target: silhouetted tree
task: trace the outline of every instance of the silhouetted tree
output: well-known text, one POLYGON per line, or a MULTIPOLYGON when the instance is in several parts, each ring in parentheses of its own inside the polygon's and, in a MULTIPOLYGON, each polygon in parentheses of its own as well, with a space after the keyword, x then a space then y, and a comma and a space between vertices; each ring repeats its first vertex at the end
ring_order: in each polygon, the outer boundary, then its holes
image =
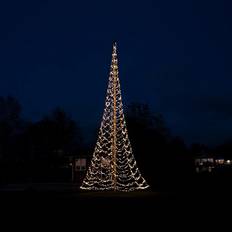
POLYGON ((19 102, 13 97, 9 96, 7 97, 0 97, 0 151, 1 157, 5 160, 10 160, 17 157, 14 156, 15 154, 17 142, 17 137, 23 132, 23 128, 24 124, 22 119, 21 116, 21 106, 19 102))
POLYGON ((37 122, 30 125, 27 130, 25 136, 27 140, 27 151, 30 155, 31 164, 32 172, 39 176, 45 175, 50 175, 55 171, 50 169, 57 169, 65 163, 67 156, 80 153, 82 148, 82 138, 80 129, 77 125, 75 121, 70 118, 65 112, 65 111, 57 107, 51 114, 45 117, 41 120, 37 122))
POLYGON ((161 114, 156 114, 152 113, 148 105, 144 104, 136 103, 131 103, 126 109, 126 116, 129 134, 129 135, 135 155, 139 165, 143 171, 146 179, 152 186, 157 178, 157 176, 160 172, 161 163, 163 163, 162 157, 163 158, 167 147, 169 136, 169 131, 165 124, 165 123, 161 114))
POLYGON ((20 145, 19 141, 25 127, 25 123, 21 117, 21 106, 17 99, 13 97, 9 96, 7 97, 0 97, 0 162, 0 166, 1 165, 0 169, 2 173, 1 176, 3 178, 8 179, 15 175, 18 171, 18 168, 21 164, 22 160, 20 150, 20 145))
POLYGON ((211 149, 206 145, 201 143, 193 143, 190 148, 190 152, 191 151, 193 155, 197 156, 201 156, 202 154, 202 156, 206 155, 206 157, 209 153, 211 149))
POLYGON ((183 183, 183 177, 187 177, 185 171, 189 168, 193 169, 193 162, 190 156, 187 148, 183 140, 179 137, 172 137, 170 131, 167 127, 164 119, 161 114, 152 112, 147 104, 133 103, 127 107, 126 113, 129 135, 135 155, 139 165, 143 171, 146 178, 153 188, 168 188, 180 186, 180 183, 183 183))
POLYGON ((213 154, 214 154, 221 157, 221 158, 232 159, 232 140, 229 140, 225 141, 225 142, 214 147, 213 152, 214 150, 213 154))

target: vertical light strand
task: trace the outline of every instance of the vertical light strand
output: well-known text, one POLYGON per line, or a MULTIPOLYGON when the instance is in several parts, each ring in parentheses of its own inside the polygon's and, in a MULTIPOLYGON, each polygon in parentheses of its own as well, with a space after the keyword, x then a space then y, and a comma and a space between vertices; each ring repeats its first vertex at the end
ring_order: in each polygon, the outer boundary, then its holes
POLYGON ((113 175, 114 179, 113 180, 114 186, 114 190, 116 190, 116 181, 117 183, 116 177, 117 173, 116 166, 116 154, 117 150, 116 146, 117 142, 116 131, 116 116, 117 111, 116 100, 116 96, 117 72, 117 65, 116 48, 116 43, 114 43, 113 48, 113 149, 113 175))

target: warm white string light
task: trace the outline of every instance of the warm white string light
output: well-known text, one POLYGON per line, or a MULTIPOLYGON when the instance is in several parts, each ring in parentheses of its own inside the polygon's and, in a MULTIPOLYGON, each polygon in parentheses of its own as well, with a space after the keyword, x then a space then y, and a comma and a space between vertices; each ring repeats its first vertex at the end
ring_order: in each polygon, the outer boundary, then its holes
POLYGON ((116 43, 114 43, 113 48, 111 66, 109 80, 106 97, 105 107, 97 141, 91 162, 84 180, 81 186, 81 189, 90 190, 105 190, 128 191, 133 191, 139 189, 145 189, 149 187, 145 180, 142 176, 138 168, 133 154, 131 145, 128 136, 123 108, 120 85, 118 74, 118 63, 116 43))

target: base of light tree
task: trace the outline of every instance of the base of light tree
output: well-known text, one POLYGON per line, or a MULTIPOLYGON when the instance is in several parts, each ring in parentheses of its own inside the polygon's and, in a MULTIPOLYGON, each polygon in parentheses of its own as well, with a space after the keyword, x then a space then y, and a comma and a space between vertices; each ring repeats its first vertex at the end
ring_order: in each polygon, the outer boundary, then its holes
POLYGON ((117 189, 111 188, 82 188, 84 187, 80 188, 80 190, 84 191, 88 191, 103 192, 127 192, 142 191, 149 189, 149 186, 147 186, 143 188, 115 188, 117 189))
POLYGON ((137 190, 128 192, 116 191, 109 190, 107 191, 98 191, 84 190, 80 192, 80 197, 86 198, 84 197, 97 198, 101 198, 102 197, 107 199, 108 198, 125 198, 144 198, 146 197, 151 198, 157 196, 161 196, 159 195, 164 194, 166 193, 155 192, 147 190, 137 190))

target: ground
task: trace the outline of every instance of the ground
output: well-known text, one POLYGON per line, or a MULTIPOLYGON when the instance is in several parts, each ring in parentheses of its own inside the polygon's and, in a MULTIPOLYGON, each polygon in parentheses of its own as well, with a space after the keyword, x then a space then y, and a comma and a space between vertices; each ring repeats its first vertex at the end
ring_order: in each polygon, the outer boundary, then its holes
MULTIPOLYGON (((76 185, 70 184, 39 183, 35 184, 20 184, 1 187, 0 198, 1 212, 4 212, 5 216, 14 217, 18 217, 23 215, 23 218, 31 218, 41 220, 45 218, 57 224, 62 221, 82 224, 85 220, 86 226, 94 226, 93 221, 97 219, 106 223, 116 220, 117 224, 120 220, 126 223, 139 224, 146 221, 146 224, 158 224, 164 221, 171 221, 173 218, 178 225, 183 220, 200 221, 205 220, 206 216, 210 216, 221 215, 230 209, 231 205, 230 200, 231 193, 213 192, 189 192, 191 191, 169 192, 141 191, 127 193, 117 192, 92 192, 80 191, 76 185)), ((166 223, 161 225, 165 227, 166 223)))

